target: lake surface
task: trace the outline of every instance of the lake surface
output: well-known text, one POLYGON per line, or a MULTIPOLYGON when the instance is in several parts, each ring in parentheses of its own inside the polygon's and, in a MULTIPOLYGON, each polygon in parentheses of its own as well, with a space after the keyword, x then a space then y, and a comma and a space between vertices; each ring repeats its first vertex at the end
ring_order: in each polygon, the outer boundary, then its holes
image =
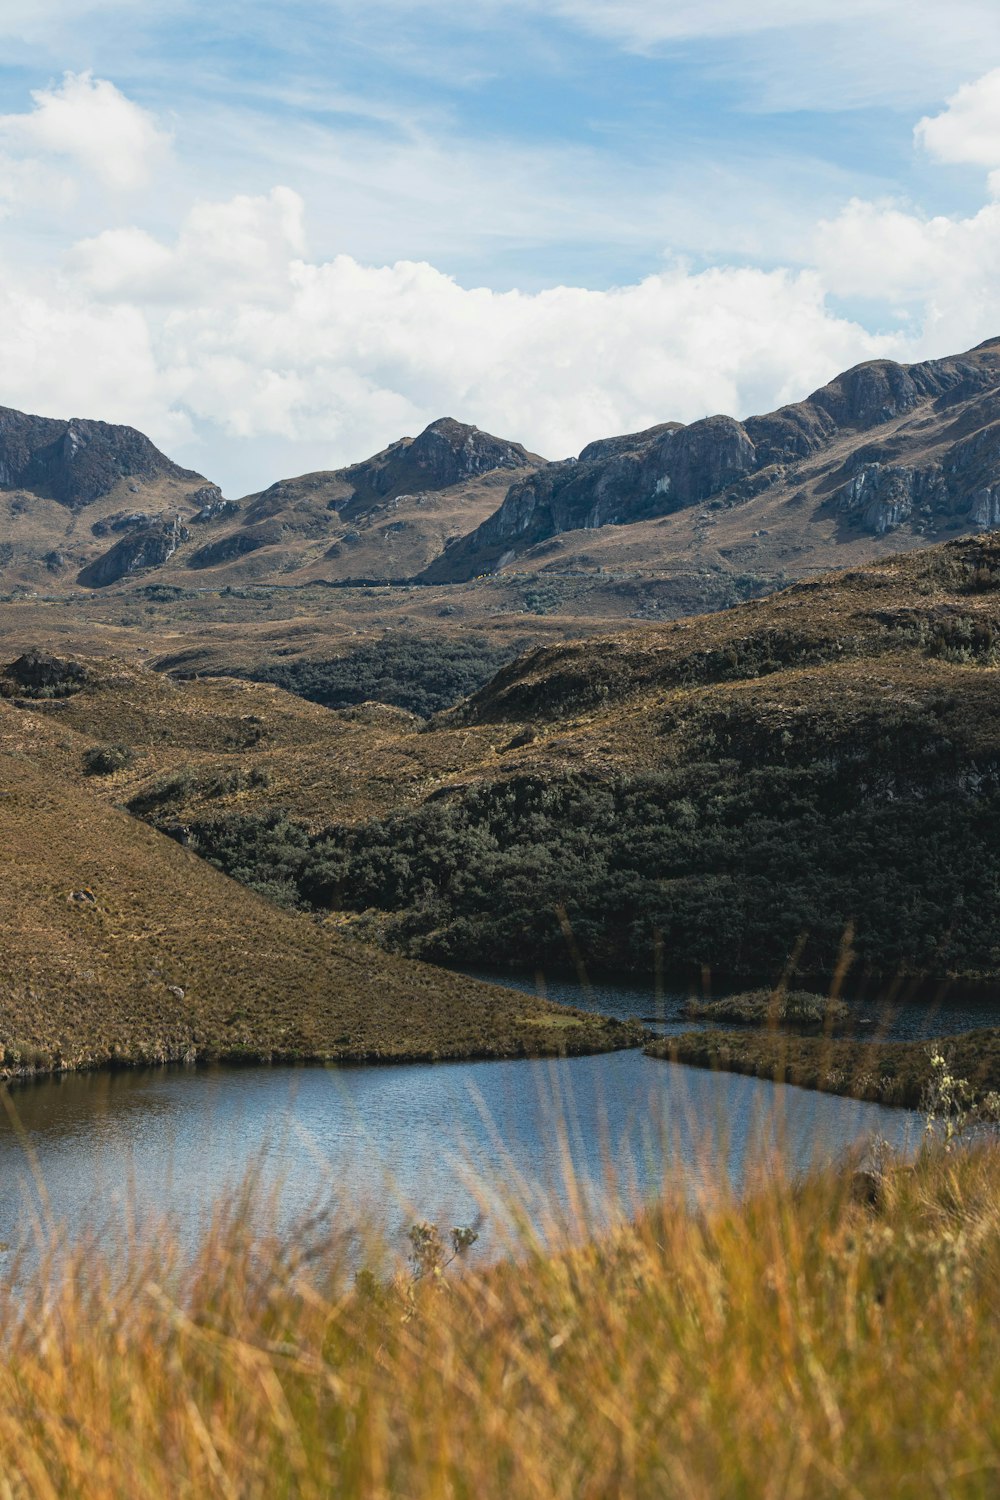
MULTIPOLYGON (((420 1218, 450 1226, 480 1220, 486 1253, 502 1251, 510 1218, 504 1197, 512 1191, 539 1227, 571 1203, 567 1166, 582 1189, 591 1223, 661 1192, 695 1194, 727 1184, 738 1190, 754 1170, 795 1171, 842 1155, 861 1138, 879 1133, 904 1150, 919 1138, 920 1122, 912 1113, 654 1060, 632 1051, 578 1059, 347 1067, 167 1068, 68 1076, 12 1090, 20 1127, 0 1113, 0 1240, 16 1244, 41 1209, 43 1183, 50 1219, 71 1231, 111 1236, 168 1215, 182 1236, 193 1236, 220 1199, 254 1170, 282 1225, 290 1226, 320 1202, 334 1201, 344 1228, 365 1216, 380 1223, 391 1244, 403 1246, 406 1226, 420 1218)), ((654 1013, 642 991, 603 988, 588 995, 564 983, 548 989, 552 997, 625 1015, 654 1013)))
MULTIPOLYGON (((939 1037, 1000 1024, 1000 987, 992 997, 986 990, 974 995, 960 993, 956 987, 942 984, 938 993, 918 1000, 912 998, 912 987, 901 984, 895 994, 873 994, 866 998, 848 994, 843 997, 850 1008, 853 1024, 847 1031, 860 1040, 918 1040, 939 1037)), ((657 991, 637 985, 627 986, 598 981, 584 985, 565 978, 540 980, 517 974, 498 976, 494 971, 466 970, 475 977, 544 995, 557 1002, 628 1019, 643 1019, 658 1035, 703 1029, 715 1023, 694 1021, 684 1017, 684 1008, 693 992, 672 988, 657 991)), ((733 991, 722 987, 704 997, 716 1000, 733 991)))

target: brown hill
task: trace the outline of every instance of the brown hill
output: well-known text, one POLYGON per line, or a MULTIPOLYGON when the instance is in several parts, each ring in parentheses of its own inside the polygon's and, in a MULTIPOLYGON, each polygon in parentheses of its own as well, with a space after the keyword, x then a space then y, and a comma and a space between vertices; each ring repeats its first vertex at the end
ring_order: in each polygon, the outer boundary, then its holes
POLYGON ((366 949, 252 894, 176 843, 104 803, 80 777, 80 757, 89 742, 56 714, 0 702, 0 838, 6 859, 0 893, 0 1072, 198 1057, 320 1057, 340 1059, 515 1055, 616 1046, 626 1033, 595 1018, 577 1016, 535 1000, 366 949))
POLYGON ((141 719, 129 719, 129 685, 90 683, 66 703, 39 704, 39 718, 97 736, 103 725, 136 726, 137 764, 108 778, 105 791, 279 899, 334 913, 355 930, 411 955, 460 962, 564 964, 573 957, 612 971, 700 973, 703 965, 754 980, 777 978, 793 953, 803 972, 826 984, 841 964, 882 984, 896 974, 996 982, 1000 961, 994 894, 1000 887, 1000 737, 995 675, 1000 657, 1000 542, 992 535, 963 540, 811 582, 721 613, 537 649, 505 668, 467 703, 426 725, 372 706, 338 713, 300 707, 302 727, 282 739, 295 714, 273 687, 196 682, 157 687, 141 719), (266 727, 259 743, 225 746, 218 734, 228 697, 230 721, 242 723, 250 705, 266 727), (214 727, 196 747, 183 728, 198 701, 214 727))

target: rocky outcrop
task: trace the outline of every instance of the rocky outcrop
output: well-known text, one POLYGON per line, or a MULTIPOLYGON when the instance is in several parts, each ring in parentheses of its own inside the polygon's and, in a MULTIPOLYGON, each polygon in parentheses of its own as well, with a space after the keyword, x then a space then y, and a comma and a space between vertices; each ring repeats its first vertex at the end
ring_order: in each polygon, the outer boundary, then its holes
POLYGON ((514 471, 532 468, 538 461, 519 444, 498 438, 449 418, 434 421, 415 439, 404 438, 371 459, 338 472, 348 490, 343 499, 331 503, 331 507, 351 515, 376 501, 407 493, 441 490, 499 469, 514 471))
POLYGON ((33 416, 12 409, 0 408, 0 489, 23 489, 49 496, 72 508, 84 506, 110 493, 121 480, 130 478, 147 481, 162 477, 199 479, 198 475, 171 462, 137 429, 98 421, 75 419, 68 421, 33 416))
POLYGON ((188 529, 177 518, 165 524, 125 535, 107 552, 84 568, 78 575, 77 583, 90 588, 107 587, 129 576, 165 564, 189 536, 188 529))
POLYGON ((993 411, 1000 383, 1000 354, 994 342, 961 357, 907 366, 879 360, 854 367, 801 402, 741 422, 719 415, 684 426, 672 422, 635 434, 591 443, 575 461, 545 466, 512 484, 500 508, 473 532, 453 543, 421 576, 422 582, 461 581, 506 565, 525 550, 561 533, 643 521, 721 497, 725 505, 745 504, 841 439, 900 424, 919 408, 943 429, 952 410, 961 411, 962 436, 945 455, 928 464, 908 464, 892 452, 856 453, 833 497, 838 508, 868 532, 879 537, 914 518, 964 514, 972 525, 993 525, 998 511, 991 480, 1000 496, 1000 412, 993 411), (990 438, 969 429, 976 403, 983 404, 982 420, 993 422, 990 438))
POLYGON ((189 503, 200 508, 190 517, 193 524, 207 524, 239 514, 242 508, 238 501, 225 499, 218 485, 208 484, 195 491, 187 497, 189 503))
POLYGON ((874 535, 883 535, 899 526, 922 510, 928 516, 934 508, 949 509, 948 485, 939 466, 923 469, 874 462, 861 464, 853 476, 836 495, 839 510, 858 516, 866 530, 874 535))
POLYGON ((501 564, 501 558, 562 532, 623 524, 671 512, 700 502, 755 469, 755 448, 743 425, 730 418, 718 415, 687 426, 670 423, 630 437, 599 442, 584 449, 579 459, 542 467, 511 486, 499 511, 426 571, 425 578, 470 576, 501 564))
POLYGON ((214 542, 206 544, 193 553, 187 561, 187 567, 195 569, 205 569, 232 562, 265 546, 277 544, 282 538, 282 529, 279 525, 272 523, 235 531, 214 542))
POLYGON ((100 538, 129 531, 154 529, 160 519, 142 511, 134 511, 127 513, 119 513, 94 523, 90 528, 93 536, 100 538))
POLYGON ((0 696, 20 696, 31 698, 66 697, 78 691, 86 684, 87 672, 83 665, 72 660, 62 659, 43 652, 29 651, 4 667, 0 676, 0 696))

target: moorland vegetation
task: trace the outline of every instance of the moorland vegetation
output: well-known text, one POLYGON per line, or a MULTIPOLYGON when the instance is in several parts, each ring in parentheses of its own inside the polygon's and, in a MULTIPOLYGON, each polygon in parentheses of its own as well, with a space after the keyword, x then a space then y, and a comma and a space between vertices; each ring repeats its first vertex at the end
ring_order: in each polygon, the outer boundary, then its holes
POLYGON ((479 1270, 474 1249, 446 1268, 448 1232, 415 1224, 410 1267, 394 1265, 372 1240, 346 1235, 343 1214, 319 1215, 293 1235, 269 1234, 251 1197, 221 1208, 193 1250, 165 1227, 120 1251, 53 1241, 39 1262, 0 1270, 0 1310, 5 1346, 0 1372, 0 1485, 11 1500, 45 1495, 87 1500, 159 1500, 162 1495, 267 1497, 476 1496, 480 1500, 657 1500, 666 1493, 694 1500, 891 1495, 903 1500, 984 1500, 995 1493, 1000 1450, 996 1285, 1000 1274, 1000 1152, 991 1140, 965 1150, 954 1138, 924 1151, 912 1165, 878 1154, 865 1172, 827 1171, 791 1184, 782 1174, 761 1177, 742 1200, 707 1194, 696 1204, 673 1195, 597 1233, 580 1192, 575 1212, 542 1228, 527 1221, 508 1258, 479 1270))
MULTIPOLYGON (((140 661, 90 657, 74 664, 71 695, 5 698, 0 731, 75 803, 124 806, 174 839, 192 871, 213 864, 269 900, 253 909, 289 925, 287 943, 335 942, 359 957, 371 951, 346 941, 358 937, 401 956, 459 965, 534 966, 700 980, 703 970, 772 986, 779 976, 828 994, 833 974, 873 984, 899 977, 994 984, 1000 961, 992 895, 1000 884, 1000 724, 995 687, 1000 620, 1000 542, 989 534, 804 584, 720 614, 537 649, 504 666, 471 697, 426 719, 398 707, 368 702, 330 710, 268 682, 194 678, 173 653, 181 681, 140 661)), ((349 674, 415 660, 407 643, 345 654, 349 674)), ((334 1055, 391 1055, 393 1048, 340 1024, 331 1036, 334 1055)), ((476 645, 452 651, 457 664, 479 658, 476 645)), ((319 1046, 296 1033, 295 1056, 319 1046)), ((434 673, 448 654, 425 653, 434 673)), ((355 695, 374 679, 353 677, 355 695)), ((419 1054, 441 1049, 428 1037, 419 1054)))
POLYGON ((235 674, 274 684, 317 704, 336 709, 373 701, 398 707, 427 718, 469 696, 493 677, 499 669, 518 654, 517 642, 508 641, 501 645, 478 633, 432 638, 398 633, 362 644, 333 658, 304 657, 280 660, 235 674))
POLYGON ((230 789, 206 772, 142 781, 131 804, 233 875, 297 908, 343 913, 353 931, 398 952, 448 963, 567 965, 579 956, 591 971, 651 975, 655 964, 682 978, 709 967, 748 980, 774 979, 794 951, 798 973, 824 991, 848 940, 854 973, 887 977, 901 973, 988 980, 1000 969, 1000 946, 989 893, 1000 885, 1000 725, 995 687, 1000 618, 1000 547, 988 536, 793 588, 769 600, 647 631, 538 649, 506 667, 464 704, 423 724, 389 725, 369 768, 354 766, 350 801, 311 771, 312 804, 300 813, 284 793, 291 779, 277 752, 256 758, 273 779, 255 789, 244 774, 230 789), (404 788, 383 770, 390 743, 412 767, 404 788))

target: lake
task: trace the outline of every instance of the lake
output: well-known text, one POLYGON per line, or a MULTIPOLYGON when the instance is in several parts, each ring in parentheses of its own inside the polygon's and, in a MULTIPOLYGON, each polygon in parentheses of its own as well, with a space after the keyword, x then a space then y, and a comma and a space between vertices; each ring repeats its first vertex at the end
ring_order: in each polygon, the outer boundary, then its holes
MULTIPOLYGON (((289 1226, 321 1201, 335 1201, 342 1224, 369 1216, 401 1247, 408 1224, 426 1218, 447 1226, 481 1220, 485 1252, 502 1250, 510 1220, 505 1199, 512 1189, 538 1226, 565 1208, 573 1196, 566 1186, 568 1165, 587 1200, 592 1223, 663 1191, 693 1194, 727 1184, 739 1191, 752 1170, 794 1171, 841 1156, 860 1138, 879 1133, 904 1150, 919 1138, 920 1122, 915 1114, 729 1074, 715 1074, 651 1059, 635 1051, 574 1059, 339 1067, 173 1067, 64 1076, 12 1090, 20 1128, 0 1113, 0 1240, 15 1244, 41 1210, 40 1182, 54 1223, 108 1237, 167 1215, 183 1236, 193 1236, 220 1199, 255 1169, 282 1225, 289 1226)), ((641 991, 604 987, 588 996, 565 982, 549 988, 552 997, 625 1015, 655 1013, 641 991)))

